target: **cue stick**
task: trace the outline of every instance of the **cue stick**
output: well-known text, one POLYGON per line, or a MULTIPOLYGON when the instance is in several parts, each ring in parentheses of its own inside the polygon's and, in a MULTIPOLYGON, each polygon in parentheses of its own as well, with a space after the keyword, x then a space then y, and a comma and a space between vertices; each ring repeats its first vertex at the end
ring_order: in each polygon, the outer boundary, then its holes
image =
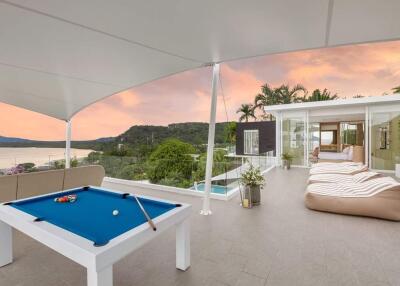
POLYGON ((146 217, 147 221, 153 230, 154 231, 156 231, 157 230, 155 225, 154 224, 152 220, 146 211, 143 206, 140 202, 138 198, 137 199, 136 195, 132 194, 139 206, 145 217, 146 217))

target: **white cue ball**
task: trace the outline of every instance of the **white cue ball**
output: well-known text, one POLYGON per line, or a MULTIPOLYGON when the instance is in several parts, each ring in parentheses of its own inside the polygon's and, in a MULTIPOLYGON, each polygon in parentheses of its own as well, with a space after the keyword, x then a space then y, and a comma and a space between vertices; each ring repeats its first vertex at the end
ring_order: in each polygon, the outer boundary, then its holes
POLYGON ((119 213, 119 211, 117 210, 115 210, 112 212, 113 216, 117 216, 119 213))

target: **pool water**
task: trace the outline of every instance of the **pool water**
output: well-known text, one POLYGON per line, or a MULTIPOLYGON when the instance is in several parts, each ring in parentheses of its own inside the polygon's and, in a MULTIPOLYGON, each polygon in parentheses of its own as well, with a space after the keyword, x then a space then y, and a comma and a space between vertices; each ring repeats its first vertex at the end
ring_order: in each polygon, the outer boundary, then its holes
MULTIPOLYGON (((220 194, 225 194, 231 189, 225 186, 216 185, 212 185, 211 188, 211 193, 220 194)), ((202 183, 197 185, 197 190, 200 191, 204 192, 205 186, 206 185, 202 183)), ((193 190, 196 190, 196 188, 194 186, 189 189, 193 190)))

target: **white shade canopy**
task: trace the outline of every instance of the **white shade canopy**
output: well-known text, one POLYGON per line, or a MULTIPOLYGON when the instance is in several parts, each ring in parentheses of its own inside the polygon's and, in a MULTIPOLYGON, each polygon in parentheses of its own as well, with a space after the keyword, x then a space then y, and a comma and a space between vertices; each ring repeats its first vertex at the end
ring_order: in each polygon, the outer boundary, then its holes
POLYGON ((170 0, 166 1, 145 0, 86 0, 76 1, 54 0, 0 0, 0 101, 41 113, 66 121, 86 106, 113 94, 150 81, 210 63, 227 61, 262 55, 350 44, 400 39, 400 1, 396 0, 237 0, 170 0))

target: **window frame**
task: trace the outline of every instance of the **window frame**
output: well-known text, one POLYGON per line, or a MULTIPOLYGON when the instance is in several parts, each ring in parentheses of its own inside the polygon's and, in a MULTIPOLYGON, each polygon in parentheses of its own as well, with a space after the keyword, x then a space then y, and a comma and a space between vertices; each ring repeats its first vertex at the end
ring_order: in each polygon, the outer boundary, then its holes
POLYGON ((259 131, 258 129, 245 129, 243 135, 243 153, 246 155, 259 155, 260 148, 259 131), (257 147, 255 149, 254 141, 257 140, 256 143, 257 143, 257 147))

